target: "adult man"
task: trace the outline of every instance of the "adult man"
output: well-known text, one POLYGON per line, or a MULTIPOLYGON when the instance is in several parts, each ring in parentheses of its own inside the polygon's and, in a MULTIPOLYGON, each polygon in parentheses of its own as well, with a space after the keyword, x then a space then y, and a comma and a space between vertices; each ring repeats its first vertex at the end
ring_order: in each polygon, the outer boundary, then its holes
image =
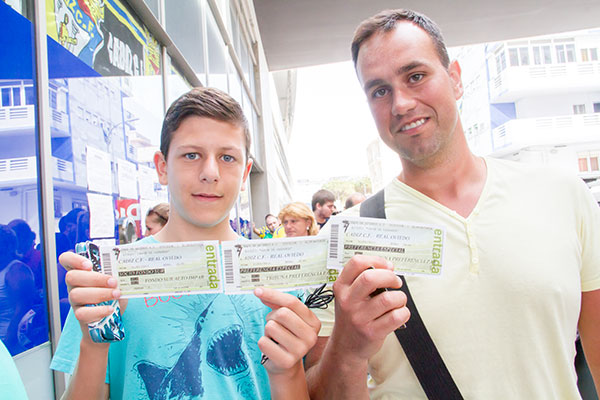
POLYGON ((334 194, 330 190, 322 189, 314 193, 311 201, 312 209, 316 219, 319 228, 323 227, 329 219, 335 209, 335 198, 334 194))
POLYGON ((253 229, 254 233, 262 239, 276 238, 285 237, 285 232, 283 228, 280 224, 279 219, 275 216, 271 214, 267 214, 265 217, 265 221, 266 225, 258 229, 254 226, 253 229))
MULTIPOLYGON (((119 343, 95 343, 91 339, 86 325, 113 312, 110 306, 87 307, 87 305, 120 298, 115 278, 91 271, 91 262, 73 253, 63 253, 59 260, 69 271, 66 276, 73 313, 68 318, 51 365, 55 369, 73 374, 65 399, 94 399, 241 398, 245 399, 266 398, 309 398, 301 359, 316 340, 318 320, 294 295, 258 287, 254 295, 208 294, 138 298, 121 301, 122 318, 126 337, 119 343), (269 358, 262 366, 260 352, 269 358)), ((179 97, 166 112, 161 135, 161 146, 154 159, 160 183, 168 186, 170 195, 169 220, 161 231, 138 242, 145 243, 240 239, 229 225, 230 211, 244 186, 253 163, 249 156, 250 138, 246 119, 239 104, 227 94, 212 88, 197 88, 179 97)))
POLYGON ((356 192, 352 194, 346 199, 344 210, 348 209, 362 202, 367 198, 364 194, 357 192, 356 192))
MULTIPOLYGON (((464 399, 579 399, 573 365, 575 336, 578 328, 597 388, 600 384, 600 253, 599 239, 600 211, 581 180, 558 172, 472 155, 467 145, 455 102, 463 93, 458 63, 449 61, 438 27, 425 16, 406 10, 395 10, 382 12, 360 24, 351 46, 357 74, 373 114, 381 139, 401 157, 402 173, 384 189, 386 218, 436 224, 446 227, 445 269, 440 279, 405 277, 420 315, 464 399)), ((345 267, 335 283, 335 323, 331 312, 323 316, 319 341, 307 357, 308 376, 311 398, 352 399, 427 398, 392 331, 408 320, 407 329, 412 329, 403 295, 396 290, 370 296, 377 288, 401 286, 382 259, 355 256, 345 267), (367 371, 373 380, 372 391, 367 390, 367 371)))

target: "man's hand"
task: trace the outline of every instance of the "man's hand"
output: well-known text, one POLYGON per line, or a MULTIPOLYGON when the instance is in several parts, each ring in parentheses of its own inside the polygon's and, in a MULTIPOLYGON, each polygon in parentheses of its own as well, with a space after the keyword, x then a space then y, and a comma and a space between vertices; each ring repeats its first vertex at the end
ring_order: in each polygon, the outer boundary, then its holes
MULTIPOLYGON (((91 261, 84 257, 72 252, 67 252, 60 255, 59 260, 60 264, 64 266, 67 271, 65 279, 69 293, 69 300, 73 309, 75 316, 80 323, 83 334, 83 340, 87 342, 91 342, 87 327, 88 324, 100 320, 113 312, 113 308, 109 306, 86 307, 86 305, 93 304, 120 298, 120 292, 115 278, 111 276, 92 271, 92 265, 91 261)), ((121 313, 125 311, 127 300, 120 300, 121 313)))
POLYGON ((338 352, 352 356, 357 361, 366 361, 380 349, 387 335, 403 325, 410 318, 410 311, 405 307, 407 299, 405 294, 400 290, 383 291, 378 294, 373 295, 376 290, 380 288, 398 289, 402 285, 400 278, 394 274, 392 266, 382 257, 356 255, 345 266, 333 286, 335 297, 335 325, 330 340, 335 342, 338 352))

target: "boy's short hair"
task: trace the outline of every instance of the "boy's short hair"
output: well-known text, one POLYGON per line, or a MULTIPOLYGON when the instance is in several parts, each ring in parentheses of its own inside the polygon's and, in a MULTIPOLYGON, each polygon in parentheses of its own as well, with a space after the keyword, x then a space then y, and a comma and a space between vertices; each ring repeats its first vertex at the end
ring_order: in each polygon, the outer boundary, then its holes
POLYGON ((238 102, 225 92, 214 88, 201 87, 195 88, 184 94, 172 103, 165 115, 162 127, 161 136, 160 150, 165 158, 167 158, 173 132, 178 129, 182 121, 191 116, 205 117, 239 126, 243 130, 245 139, 245 149, 246 159, 249 159, 250 143, 251 141, 248 122, 238 102))
POLYGON ((334 202, 335 202, 335 196, 331 191, 324 189, 322 189, 313 194, 313 196, 311 202, 312 210, 315 211, 316 209, 316 205, 318 204, 322 206, 324 204, 329 201, 334 202))

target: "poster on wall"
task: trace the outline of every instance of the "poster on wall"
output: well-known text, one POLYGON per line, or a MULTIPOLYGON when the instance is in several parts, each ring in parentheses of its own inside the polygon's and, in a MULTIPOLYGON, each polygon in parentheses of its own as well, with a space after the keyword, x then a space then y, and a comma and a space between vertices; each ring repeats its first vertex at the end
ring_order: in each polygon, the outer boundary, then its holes
POLYGON ((118 184, 119 194, 121 198, 137 199, 138 195, 137 184, 137 171, 136 164, 130 162, 125 160, 120 159, 117 161, 118 179, 118 184))
POLYGON ((93 193, 87 193, 90 217, 89 228, 89 236, 91 239, 102 238, 109 238, 114 237, 115 225, 114 217, 113 200, 113 196, 93 193))
POLYGON ((125 227, 128 223, 132 223, 135 228, 135 240, 142 237, 141 223, 140 202, 135 199, 128 199, 118 198, 116 201, 116 208, 117 212, 116 215, 121 228, 125 227))
POLYGON ((118 0, 46 0, 47 20, 48 35, 58 42, 64 47, 103 76, 124 76, 156 75, 160 73, 160 46, 156 40, 143 25, 126 4, 118 0))
POLYGON ((86 162, 87 182, 88 190, 107 194, 112 193, 112 177, 110 156, 109 153, 96 149, 91 146, 86 146, 87 153, 86 162))

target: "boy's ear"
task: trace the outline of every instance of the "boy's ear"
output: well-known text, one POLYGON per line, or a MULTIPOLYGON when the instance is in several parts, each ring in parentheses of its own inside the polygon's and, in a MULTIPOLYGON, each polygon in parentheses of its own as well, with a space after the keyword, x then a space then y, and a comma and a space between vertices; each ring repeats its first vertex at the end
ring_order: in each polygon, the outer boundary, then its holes
POLYGON ((253 163, 253 159, 249 158, 248 159, 247 164, 246 164, 242 182, 241 191, 247 190, 246 189, 246 185, 247 179, 251 170, 253 163))
POLYGON ((167 173, 166 169, 167 171, 166 161, 162 152, 158 151, 154 154, 154 162, 155 166, 158 176, 159 181, 161 185, 166 185, 168 184, 167 173))

